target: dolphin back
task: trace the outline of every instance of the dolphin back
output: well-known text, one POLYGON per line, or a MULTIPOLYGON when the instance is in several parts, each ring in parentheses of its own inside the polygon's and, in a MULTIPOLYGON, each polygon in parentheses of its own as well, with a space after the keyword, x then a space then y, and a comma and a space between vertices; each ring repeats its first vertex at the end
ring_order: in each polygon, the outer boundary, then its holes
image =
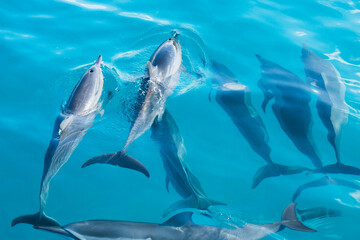
POLYGON ((96 110, 99 101, 102 93, 103 87, 103 75, 101 70, 100 65, 102 59, 101 54, 95 63, 95 64, 86 71, 74 89, 72 93, 67 102, 65 110, 73 114, 77 114, 82 115, 92 111, 96 110))

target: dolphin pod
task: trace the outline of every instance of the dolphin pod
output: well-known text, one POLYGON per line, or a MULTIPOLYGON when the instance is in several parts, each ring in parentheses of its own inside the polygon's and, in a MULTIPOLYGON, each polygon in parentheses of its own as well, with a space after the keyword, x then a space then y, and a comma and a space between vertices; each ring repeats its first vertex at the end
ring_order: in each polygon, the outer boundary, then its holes
POLYGON ((202 210, 208 210, 213 205, 226 205, 226 204, 215 201, 208 198, 203 190, 199 181, 196 177, 190 170, 184 161, 183 156, 186 151, 181 134, 175 121, 167 109, 166 108, 161 118, 157 118, 151 128, 152 132, 151 137, 159 143, 161 156, 166 173, 166 188, 169 192, 169 184, 170 182, 179 195, 185 199, 177 202, 172 205, 164 212, 163 216, 166 216, 173 211, 184 208, 196 208, 202 210))
POLYGON ((142 96, 138 98, 138 105, 141 106, 138 112, 135 120, 132 124, 127 140, 122 150, 116 153, 104 154, 93 158, 84 163, 83 167, 98 163, 104 163, 132 169, 141 172, 148 177, 150 176, 148 171, 145 166, 135 159, 126 154, 126 150, 130 144, 151 127, 156 117, 161 117, 164 110, 165 101, 172 93, 177 84, 179 77, 179 70, 181 65, 182 57, 181 45, 175 37, 167 40, 159 46, 150 59, 147 64, 147 69, 146 73, 147 77, 144 77, 141 84, 142 90, 142 96))
POLYGON ((58 224, 55 226, 34 226, 35 228, 44 230, 55 233, 78 240, 99 240, 103 239, 112 240, 122 239, 135 240, 147 240, 151 239, 162 240, 242 240, 254 240, 261 239, 271 234, 282 230, 286 227, 297 231, 312 232, 316 231, 307 227, 300 222, 295 212, 296 203, 291 203, 282 213, 281 221, 273 223, 260 225, 247 224, 240 228, 233 229, 229 229, 205 225, 195 224, 192 220, 193 212, 185 212, 178 214, 161 224, 134 222, 103 220, 96 220, 79 222, 61 226, 58 224))
POLYGON ((335 152, 337 162, 334 164, 328 165, 311 172, 335 173, 339 173, 356 175, 360 175, 360 169, 355 167, 342 164, 340 160, 340 152, 339 147, 342 127, 347 123, 349 110, 345 100, 345 86, 341 78, 339 73, 331 63, 315 53, 304 44, 302 51, 302 56, 301 56, 306 75, 307 82, 314 87, 317 93, 317 100, 316 107, 321 120, 328 131, 327 137, 335 152))
POLYGON ((102 56, 100 55, 93 66, 88 69, 77 84, 62 111, 56 119, 51 140, 45 155, 43 173, 41 181, 40 192, 39 196, 40 200, 40 208, 38 214, 22 216, 14 219, 12 226, 21 223, 31 223, 36 225, 47 224, 52 224, 53 220, 49 218, 45 215, 44 210, 48 194, 50 182, 60 169, 68 160, 82 139, 86 132, 92 125, 93 120, 101 107, 100 98, 102 94, 103 86, 103 77, 101 68, 102 56))
MULTIPOLYGON (((83 167, 98 163, 106 163, 136 170, 149 177, 149 173, 144 164, 126 154, 127 147, 151 127, 151 137, 158 143, 163 164, 166 174, 165 186, 169 192, 169 183, 183 199, 171 205, 162 216, 166 216, 177 209, 183 211, 162 224, 103 220, 82 221, 62 226, 55 220, 45 215, 44 209, 50 181, 69 158, 87 131, 92 125, 96 114, 101 107, 100 99, 103 86, 103 78, 100 66, 102 58, 100 55, 95 63, 83 76, 77 85, 56 121, 52 139, 46 154, 40 193, 40 209, 38 214, 22 216, 13 220, 12 225, 23 223, 32 224, 34 228, 56 233, 77 240, 83 239, 88 240, 106 239, 147 240, 151 239, 198 240, 202 239, 219 240, 261 239, 286 227, 297 231, 316 232, 306 226, 297 218, 295 201, 302 192, 308 188, 325 186, 330 184, 344 186, 359 190, 359 186, 349 181, 326 176, 318 180, 299 186, 293 197, 293 202, 284 210, 280 221, 268 224, 258 225, 249 224, 231 229, 198 224, 192 221, 192 213, 184 212, 183 208, 195 208, 206 211, 213 205, 223 205, 223 203, 208 199, 199 181, 190 170, 184 159, 185 148, 183 140, 176 122, 165 106, 166 99, 171 96, 178 82, 182 57, 182 48, 176 36, 162 43, 153 54, 147 64, 145 75, 141 80, 135 109, 136 115, 132 122, 126 143, 119 152, 97 156, 84 163, 83 167)), ((222 64, 212 61, 211 66, 213 71, 212 84, 216 90, 216 101, 227 114, 249 145, 267 164, 256 172, 253 181, 253 189, 265 178, 309 171, 316 173, 338 173, 357 174, 359 169, 340 163, 339 140, 342 126, 346 123, 348 111, 344 98, 344 86, 335 68, 327 61, 304 46, 302 58, 308 83, 314 86, 318 92, 317 107, 318 113, 328 132, 328 139, 335 151, 337 163, 324 167, 316 151, 312 138, 312 117, 309 104, 311 99, 311 88, 295 75, 277 64, 257 55, 261 68, 261 78, 257 84, 266 96, 261 106, 265 113, 267 104, 273 99, 272 109, 281 127, 299 151, 309 158, 316 170, 298 166, 291 167, 274 163, 271 157, 271 149, 268 142, 269 137, 263 121, 252 104, 250 91, 248 87, 240 83, 233 73, 222 64)), ((297 210, 302 220, 325 217, 340 216, 339 212, 324 207, 302 210, 297 210)))
POLYGON ((309 105, 311 98, 310 88, 301 79, 291 72, 290 72, 279 65, 264 58, 257 54, 256 56, 261 64, 262 77, 259 81, 258 84, 265 96, 262 106, 264 112, 268 103, 273 97, 275 101, 272 106, 273 111, 281 127, 292 141, 299 151, 309 158, 315 167, 318 168, 322 167, 322 163, 314 147, 311 130, 312 122, 312 117, 309 105))
POLYGON ((212 61, 212 66, 213 74, 211 80, 212 80, 212 84, 216 89, 216 96, 215 98, 218 104, 223 108, 254 151, 267 162, 266 166, 260 168, 255 174, 253 180, 252 188, 254 188, 265 178, 283 175, 297 174, 306 170, 304 167, 293 166, 293 167, 277 164, 272 161, 270 156, 271 150, 268 144, 268 134, 264 124, 261 118, 253 106, 251 100, 251 92, 247 87, 239 82, 235 76, 227 67, 222 64, 212 61))

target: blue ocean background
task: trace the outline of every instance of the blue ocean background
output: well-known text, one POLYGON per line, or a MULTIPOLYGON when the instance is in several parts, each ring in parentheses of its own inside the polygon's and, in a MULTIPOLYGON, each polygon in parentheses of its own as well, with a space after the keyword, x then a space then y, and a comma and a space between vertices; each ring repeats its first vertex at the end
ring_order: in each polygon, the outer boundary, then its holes
MULTIPOLYGON (((306 80, 300 57, 302 44, 305 44, 331 62, 339 72, 346 85, 346 102, 350 106, 349 121, 343 128, 340 153, 343 162, 360 168, 359 146, 360 126, 360 1, 332 0, 315 0, 189 1, 132 1, 128 0, 100 1, 67 0, 51 1, 1 1, 0 3, 0 64, 1 68, 0 107, 0 240, 33 240, 64 239, 57 235, 32 229, 29 225, 10 226, 12 218, 37 211, 39 202, 38 196, 45 152, 50 140, 54 122, 67 98, 82 75, 99 54, 103 55, 103 69, 105 80, 105 91, 118 89, 118 94, 106 105, 103 117, 99 116, 69 160, 52 181, 45 212, 63 224, 90 219, 114 219, 132 221, 163 222, 162 214, 166 208, 181 198, 172 187, 169 194, 165 187, 165 176, 158 145, 151 139, 149 131, 133 143, 128 152, 146 165, 151 174, 151 179, 131 170, 101 165, 82 169, 81 165, 90 158, 101 154, 120 150, 126 140, 130 124, 127 117, 127 111, 136 91, 130 83, 136 81, 144 72, 146 63, 157 46, 177 31, 183 48, 184 61, 179 86, 165 104, 178 124, 187 152, 185 160, 202 185, 209 198, 228 203, 226 207, 213 207, 214 221, 196 214, 195 222, 223 226, 227 222, 239 225, 246 223, 262 224, 280 220, 282 210, 290 203, 293 194, 299 185, 318 179, 321 175, 298 174, 267 179, 255 189, 251 189, 253 174, 265 163, 250 147, 227 115, 215 101, 209 102, 208 97, 210 86, 208 79, 211 74, 207 64, 212 59, 225 65, 251 90, 253 104, 263 120, 269 133, 273 160, 281 164, 312 167, 310 161, 298 151, 283 131, 270 108, 265 114, 261 109, 263 94, 257 86, 261 71, 255 53, 281 65, 306 80)), ((341 211, 341 217, 308 220, 306 225, 317 230, 317 234, 284 230, 265 239, 359 239, 360 191, 340 186, 327 186, 304 191, 297 200, 299 209, 324 206, 341 211)), ((326 138, 327 132, 315 109, 316 99, 314 94, 310 103, 314 124, 312 130, 317 149, 324 165, 336 162, 334 151, 326 138)), ((360 177, 348 175, 337 176, 360 185, 360 177)))

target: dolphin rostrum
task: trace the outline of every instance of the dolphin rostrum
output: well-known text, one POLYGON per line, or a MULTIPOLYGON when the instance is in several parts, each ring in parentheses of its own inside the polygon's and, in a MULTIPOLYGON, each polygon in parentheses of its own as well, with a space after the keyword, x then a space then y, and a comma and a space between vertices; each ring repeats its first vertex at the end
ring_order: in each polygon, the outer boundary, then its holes
POLYGON ((340 173, 356 175, 360 175, 360 169, 340 163, 340 153, 339 149, 341 132, 341 127, 347 123, 349 110, 345 100, 345 86, 341 78, 339 73, 331 63, 315 53, 306 46, 304 44, 302 51, 302 60, 304 67, 308 84, 313 86, 318 96, 316 105, 319 117, 328 131, 327 137, 335 152, 337 162, 333 164, 315 170, 312 172, 335 173, 340 173))
POLYGON ((103 86, 103 76, 101 68, 102 56, 100 55, 93 66, 88 69, 77 84, 68 100, 64 106, 61 113, 56 119, 51 140, 49 146, 45 155, 43 173, 41 181, 40 192, 39 196, 40 200, 40 207, 39 212, 33 215, 28 215, 19 217, 13 220, 13 225, 20 223, 31 223, 35 225, 49 225, 53 224, 53 220, 49 218, 45 215, 44 211, 49 189, 49 185, 52 179, 63 165, 67 162, 73 152, 76 148, 88 129, 92 126, 94 118, 101 108, 100 98, 102 94, 103 86))
POLYGON ((180 200, 169 207, 163 214, 164 217, 175 210, 185 208, 196 208, 202 210, 208 210, 213 205, 225 205, 225 204, 212 200, 208 199, 199 181, 196 177, 190 170, 184 160, 185 148, 181 134, 175 121, 167 109, 166 108, 161 118, 157 118, 154 122, 151 129, 152 131, 151 137, 159 143, 161 156, 166 173, 166 187, 169 192, 169 184, 170 182, 178 194, 184 198, 184 200, 180 200))
POLYGON ((259 86, 264 93, 265 97, 262 107, 264 112, 269 101, 273 98, 275 99, 272 109, 281 127, 297 148, 300 151, 310 159, 315 167, 322 167, 322 163, 314 147, 311 130, 312 124, 312 117, 309 105, 311 98, 311 92, 309 86, 304 83, 304 81, 294 74, 275 63, 265 59, 259 55, 256 55, 261 64, 262 76, 258 83, 259 86))
POLYGON ((164 110, 166 100, 173 92, 178 82, 179 78, 182 55, 181 46, 178 40, 174 37, 167 40, 159 46, 150 59, 147 64, 147 70, 145 74, 149 76, 143 78, 141 84, 140 95, 137 100, 138 101, 137 105, 140 106, 135 120, 132 124, 127 140, 122 150, 114 153, 100 155, 91 159, 84 163, 83 167, 98 163, 104 163, 137 170, 149 177, 150 176, 148 170, 140 162, 126 154, 126 150, 131 143, 151 127, 156 117, 161 117, 164 110))
POLYGON ((103 239, 110 240, 185 240, 254 240, 261 239, 271 234, 282 230, 286 227, 294 230, 308 232, 317 232, 305 226, 298 219, 295 209, 296 203, 291 203, 283 212, 281 221, 273 223, 260 225, 247 224, 241 227, 233 229, 222 228, 213 226, 195 224, 192 220, 193 212, 185 212, 178 214, 161 224, 133 222, 102 220, 97 220, 78 222, 62 226, 33 226, 37 229, 40 229, 66 236, 76 240, 101 240, 103 239))
POLYGON ((306 170, 306 168, 296 166, 292 167, 287 166, 274 163, 270 158, 271 149, 268 144, 268 134, 264 124, 261 118, 252 104, 251 99, 251 92, 245 85, 241 84, 232 72, 227 67, 222 64, 212 61, 212 68, 213 74, 211 79, 213 87, 216 89, 216 96, 215 98, 218 104, 224 109, 240 132, 244 137, 254 151, 267 162, 267 165, 259 169, 254 176, 252 187, 253 189, 265 178, 283 175, 296 174, 306 170))

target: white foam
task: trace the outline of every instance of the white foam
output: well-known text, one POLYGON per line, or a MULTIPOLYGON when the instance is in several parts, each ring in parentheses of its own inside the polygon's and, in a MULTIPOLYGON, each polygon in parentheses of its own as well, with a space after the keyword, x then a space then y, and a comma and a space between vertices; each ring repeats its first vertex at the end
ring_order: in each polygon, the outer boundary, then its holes
POLYGON ((124 17, 135 18, 140 19, 146 21, 155 22, 159 24, 166 25, 172 24, 169 22, 171 21, 159 19, 153 18, 153 17, 149 15, 144 13, 130 12, 120 12, 117 14, 124 17))
POLYGON ((58 1, 66 3, 77 6, 83 8, 91 10, 99 10, 108 11, 112 11, 116 10, 116 7, 111 6, 98 3, 92 3, 81 0, 58 0, 58 1))

